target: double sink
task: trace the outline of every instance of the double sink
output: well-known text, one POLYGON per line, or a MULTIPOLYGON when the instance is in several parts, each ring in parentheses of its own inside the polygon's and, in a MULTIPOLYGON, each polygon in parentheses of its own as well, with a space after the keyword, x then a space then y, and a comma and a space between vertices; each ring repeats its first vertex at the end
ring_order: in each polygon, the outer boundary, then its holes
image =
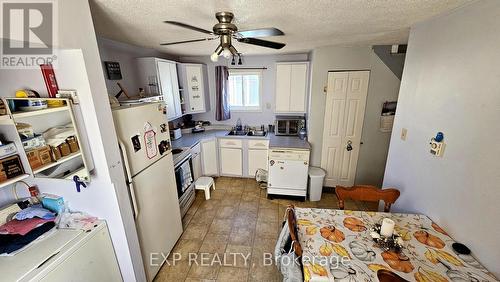
POLYGON ((255 130, 245 131, 241 131, 231 130, 230 132, 225 135, 228 136, 242 136, 261 137, 265 137, 267 136, 267 132, 265 131, 255 130))

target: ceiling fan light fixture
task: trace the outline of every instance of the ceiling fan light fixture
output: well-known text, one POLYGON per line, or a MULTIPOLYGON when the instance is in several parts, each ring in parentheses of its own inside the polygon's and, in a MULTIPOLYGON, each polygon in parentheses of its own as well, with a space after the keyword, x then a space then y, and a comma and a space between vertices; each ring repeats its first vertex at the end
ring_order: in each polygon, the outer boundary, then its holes
POLYGON ((238 65, 242 65, 242 63, 241 54, 238 54, 238 59, 239 57, 238 61, 238 65))
POLYGON ((210 58, 212 62, 216 62, 218 61, 218 57, 220 57, 214 52, 210 57, 210 58))
POLYGON ((212 62, 217 62, 218 60, 218 58, 223 51, 223 47, 220 45, 218 45, 214 52, 214 53, 211 54, 210 58, 212 62))
POLYGON ((230 50, 228 48, 224 48, 223 53, 222 51, 222 56, 223 54, 224 58, 229 59, 231 56, 232 55, 230 50))

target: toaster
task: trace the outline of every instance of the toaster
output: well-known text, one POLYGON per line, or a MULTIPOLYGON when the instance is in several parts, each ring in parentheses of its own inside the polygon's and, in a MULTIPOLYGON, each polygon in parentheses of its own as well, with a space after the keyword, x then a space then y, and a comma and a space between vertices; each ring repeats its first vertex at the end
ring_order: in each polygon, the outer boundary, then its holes
POLYGON ((175 128, 177 129, 172 129, 170 130, 170 134, 171 140, 175 140, 180 138, 182 137, 182 133, 180 128, 175 128))

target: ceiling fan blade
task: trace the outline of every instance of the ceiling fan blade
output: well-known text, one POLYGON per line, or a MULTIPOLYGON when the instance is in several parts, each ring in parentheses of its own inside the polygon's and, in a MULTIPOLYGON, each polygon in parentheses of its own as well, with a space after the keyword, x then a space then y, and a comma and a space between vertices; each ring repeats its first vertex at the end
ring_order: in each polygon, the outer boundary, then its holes
POLYGON ((255 38, 240 38, 236 40, 239 42, 244 43, 266 47, 275 49, 279 49, 283 48, 286 44, 282 43, 263 40, 255 38))
POLYGON ((164 23, 166 23, 178 26, 189 29, 204 33, 213 35, 214 33, 211 31, 197 27, 183 23, 175 21, 164 21, 164 23))
POLYGON ((173 42, 163 43, 159 44, 162 46, 172 45, 176 44, 189 43, 193 42, 208 41, 212 40, 217 39, 216 37, 214 38, 207 38, 199 39, 189 40, 173 42))
POLYGON ((238 31, 237 34, 238 35, 242 37, 252 37, 254 38, 259 37, 278 36, 285 35, 282 31, 278 29, 273 27, 274 28, 266 28, 254 29, 250 30, 238 31))

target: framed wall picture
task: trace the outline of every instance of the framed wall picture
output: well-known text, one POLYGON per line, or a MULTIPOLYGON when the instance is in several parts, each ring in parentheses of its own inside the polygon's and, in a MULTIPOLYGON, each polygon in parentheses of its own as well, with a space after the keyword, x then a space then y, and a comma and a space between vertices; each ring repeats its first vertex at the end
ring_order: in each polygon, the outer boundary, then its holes
POLYGON ((105 61, 104 63, 105 65, 107 76, 109 80, 121 80, 122 78, 122 76, 119 62, 105 61))

